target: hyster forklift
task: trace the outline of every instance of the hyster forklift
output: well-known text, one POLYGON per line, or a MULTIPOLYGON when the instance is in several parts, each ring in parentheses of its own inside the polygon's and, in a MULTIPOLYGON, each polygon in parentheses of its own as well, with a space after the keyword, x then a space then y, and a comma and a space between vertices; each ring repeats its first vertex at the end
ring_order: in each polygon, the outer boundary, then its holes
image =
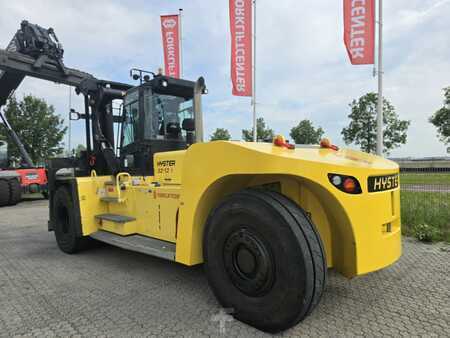
MULTIPOLYGON (((141 83, 135 86, 96 79, 90 75, 71 83, 85 99, 84 113, 72 112, 73 119, 81 119, 85 121, 87 150, 78 158, 54 159, 49 162, 50 217, 49 230, 55 232, 56 242, 63 252, 71 254, 87 248, 95 240, 190 266, 203 263, 210 286, 222 306, 230 309, 235 318, 267 332, 277 332, 295 325, 313 311, 325 289, 327 269, 332 268, 349 278, 365 274, 388 266, 396 261, 401 253, 399 180, 397 164, 377 156, 347 149, 340 149, 326 142, 316 146, 293 146, 279 137, 272 143, 231 142, 225 141, 203 142, 201 97, 206 93, 205 81, 201 78, 194 82, 132 69, 132 77, 141 83), (113 107, 114 103, 122 105, 118 113, 113 107)), ((41 64, 41 68, 60 74, 62 79, 81 73, 67 69, 64 76, 60 62, 50 59, 41 64)), ((37 60, 26 59, 27 66, 37 60)))

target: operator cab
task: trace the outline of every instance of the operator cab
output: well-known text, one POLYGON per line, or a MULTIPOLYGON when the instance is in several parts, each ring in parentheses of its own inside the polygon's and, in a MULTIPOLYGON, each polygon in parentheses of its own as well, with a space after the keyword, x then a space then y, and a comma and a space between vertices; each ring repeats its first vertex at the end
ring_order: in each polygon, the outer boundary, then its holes
POLYGON ((186 149, 190 144, 194 143, 195 136, 194 103, 194 94, 195 82, 158 75, 155 75, 151 81, 147 75, 140 85, 128 90, 124 98, 120 154, 121 163, 124 170, 136 175, 154 175, 153 160, 153 154, 161 152, 186 149))

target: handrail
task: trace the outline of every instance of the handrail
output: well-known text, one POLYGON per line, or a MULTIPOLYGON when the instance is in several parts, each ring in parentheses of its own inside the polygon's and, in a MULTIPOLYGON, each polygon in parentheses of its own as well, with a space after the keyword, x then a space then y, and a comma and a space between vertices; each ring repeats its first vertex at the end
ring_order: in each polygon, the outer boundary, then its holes
POLYGON ((129 181, 132 178, 130 174, 126 172, 121 172, 116 175, 116 187, 117 191, 118 201, 120 203, 126 200, 124 199, 122 199, 121 195, 120 178, 125 176, 128 177, 129 181))

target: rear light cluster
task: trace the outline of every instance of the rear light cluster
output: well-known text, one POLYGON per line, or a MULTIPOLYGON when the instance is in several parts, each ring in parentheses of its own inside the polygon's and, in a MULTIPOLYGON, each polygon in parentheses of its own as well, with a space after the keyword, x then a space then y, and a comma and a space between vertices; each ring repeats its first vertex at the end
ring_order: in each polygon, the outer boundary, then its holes
POLYGON ((332 185, 333 185, 340 190, 346 193, 353 194, 358 194, 362 193, 361 187, 358 181, 355 177, 337 174, 328 174, 329 181, 330 181, 332 185))

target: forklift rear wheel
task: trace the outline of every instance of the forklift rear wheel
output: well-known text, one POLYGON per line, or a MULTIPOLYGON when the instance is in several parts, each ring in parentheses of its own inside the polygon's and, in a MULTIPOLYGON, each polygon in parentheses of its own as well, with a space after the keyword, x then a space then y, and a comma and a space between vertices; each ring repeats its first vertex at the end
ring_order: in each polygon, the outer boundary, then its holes
POLYGON ((15 205, 21 201, 22 197, 22 189, 20 184, 18 180, 14 178, 9 180, 10 198, 9 204, 11 205, 15 205))
POLYGON ((0 207, 3 206, 5 206, 9 204, 10 196, 10 190, 9 186, 8 181, 4 179, 0 179, 0 207))
POLYGON ((320 300, 326 281, 326 259, 321 239, 312 222, 296 204, 284 196, 274 192, 251 190, 246 190, 231 195, 211 213, 205 229, 203 245, 206 275, 214 293, 223 307, 228 308, 234 317, 259 329, 270 332, 279 332, 295 325, 310 313, 320 300))
POLYGON ((87 238, 78 236, 76 229, 76 220, 74 208, 71 196, 67 188, 63 186, 57 189, 53 202, 53 214, 55 218, 55 228, 54 228, 56 240, 59 248, 64 252, 70 254, 75 253, 85 248, 87 238))

